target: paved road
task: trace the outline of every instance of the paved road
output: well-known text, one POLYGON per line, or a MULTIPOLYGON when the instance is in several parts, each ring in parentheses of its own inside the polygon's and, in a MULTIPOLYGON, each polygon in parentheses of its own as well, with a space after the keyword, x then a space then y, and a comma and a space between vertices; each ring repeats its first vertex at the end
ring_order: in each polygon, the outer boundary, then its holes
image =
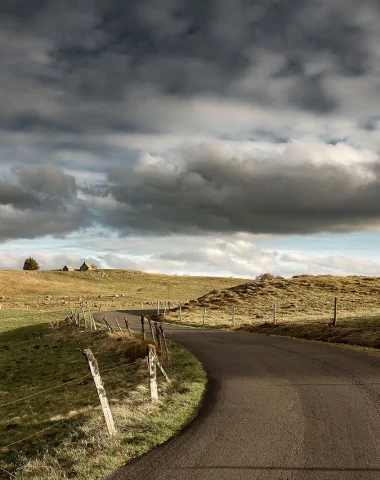
MULTIPOLYGON (((115 472, 108 480, 238 480, 242 479, 275 480, 343 480, 380 479, 380 359, 344 349, 289 339, 240 333, 197 330, 166 326, 166 331, 172 331, 172 337, 194 353, 206 368, 209 380, 208 391, 199 415, 195 421, 178 436, 115 472)), ((137 328, 140 322, 131 320, 137 328)))

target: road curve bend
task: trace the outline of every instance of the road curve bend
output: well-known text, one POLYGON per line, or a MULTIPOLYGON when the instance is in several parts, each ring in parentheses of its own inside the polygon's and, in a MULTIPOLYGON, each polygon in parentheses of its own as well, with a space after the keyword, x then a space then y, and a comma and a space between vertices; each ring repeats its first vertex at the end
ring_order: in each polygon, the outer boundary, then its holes
MULTIPOLYGON (((191 351, 203 364, 207 372, 209 381, 206 395, 198 417, 179 435, 116 471, 107 479, 112 480, 265 480, 380 480, 380 358, 337 347, 282 338, 241 333, 180 328, 167 325, 165 330, 170 331, 173 339, 191 351)), ((127 313, 134 328, 140 328, 139 319, 131 313, 127 313)), ((124 319, 126 312, 112 312, 107 317, 124 319)))

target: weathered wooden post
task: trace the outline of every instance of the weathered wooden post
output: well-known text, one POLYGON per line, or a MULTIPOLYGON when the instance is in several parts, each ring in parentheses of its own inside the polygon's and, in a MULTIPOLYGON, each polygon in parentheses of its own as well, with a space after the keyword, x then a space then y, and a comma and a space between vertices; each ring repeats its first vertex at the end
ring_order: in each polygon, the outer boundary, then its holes
POLYGON ((160 313, 160 302, 161 301, 157 300, 157 315, 161 314, 160 313))
POLYGON ((132 337, 132 335, 129 325, 129 321, 125 316, 124 318, 125 324, 130 337, 132 337))
POLYGON ((151 317, 147 317, 149 326, 150 328, 152 338, 154 342, 155 343, 156 343, 156 339, 153 327, 152 322, 150 318, 151 317))
POLYGON ((206 322, 206 308, 204 308, 203 315, 203 320, 202 322, 204 326, 206 322))
POLYGON ((156 375, 156 350, 154 346, 150 344, 149 344, 147 348, 148 348, 148 364, 150 380, 150 386, 151 400, 153 401, 157 401, 158 399, 158 393, 156 375))
POLYGON ((232 307, 232 326, 235 326, 235 307, 232 307))
POLYGON ((111 326, 107 320, 106 315, 105 317, 104 315, 103 320, 105 323, 107 327, 109 332, 112 333, 114 332, 114 330, 111 326))
POLYGON ((112 415, 106 393, 101 376, 100 376, 98 364, 96 359, 91 350, 92 349, 85 349, 83 352, 87 359, 91 373, 93 377, 103 412, 107 426, 108 432, 111 437, 116 435, 116 431, 112 415))
POLYGON ((154 323, 156 339, 158 345, 161 346, 161 343, 160 332, 157 321, 154 322, 154 323))
POLYGON ((142 315, 140 316, 142 333, 143 340, 145 340, 145 328, 144 315, 142 315))
POLYGON ((96 332, 97 330, 97 328, 95 320, 93 314, 91 314, 91 318, 93 326, 93 328, 96 332))
POLYGON ((166 358, 169 362, 169 349, 167 343, 165 333, 162 324, 159 327, 159 328, 161 335, 162 340, 164 345, 166 357, 166 358))
POLYGON ((337 297, 335 297, 334 300, 334 311, 333 322, 332 324, 335 328, 337 321, 337 297))
POLYGON ((181 302, 179 302, 179 318, 181 322, 182 320, 182 309, 181 302))
POLYGON ((123 333, 123 332, 119 323, 117 317, 115 317, 115 322, 120 332, 123 333))
POLYGON ((273 306, 273 324, 276 324, 277 319, 276 318, 276 303, 274 303, 273 306))

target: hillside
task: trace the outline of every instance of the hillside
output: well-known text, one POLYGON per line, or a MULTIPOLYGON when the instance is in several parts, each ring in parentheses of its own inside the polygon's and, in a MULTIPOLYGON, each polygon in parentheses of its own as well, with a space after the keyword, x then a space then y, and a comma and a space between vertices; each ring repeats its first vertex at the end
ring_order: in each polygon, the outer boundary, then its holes
MULTIPOLYGON (((204 310, 206 307, 206 324, 231 324, 233 307, 235 307, 236 324, 261 322, 273 319, 273 306, 276 302, 277 321, 316 320, 325 320, 331 318, 333 314, 334 297, 338 297, 338 315, 342 318, 357 316, 380 314, 380 277, 366 277, 300 276, 296 278, 246 282, 242 284, 222 289, 215 289, 198 298, 198 302, 191 302, 182 309, 182 318, 193 323, 202 323, 204 310)), ((178 321, 179 311, 177 310, 166 318, 178 321)))
POLYGON ((53 308, 68 304, 77 303, 79 298, 94 303, 101 308, 116 307, 141 308, 141 302, 151 302, 158 299, 162 301, 169 300, 176 302, 196 298, 214 289, 225 289, 240 284, 246 280, 237 278, 181 276, 144 273, 139 271, 123 270, 100 270, 88 272, 36 271, 0 271, 0 307, 5 308, 30 308, 34 307, 53 308))

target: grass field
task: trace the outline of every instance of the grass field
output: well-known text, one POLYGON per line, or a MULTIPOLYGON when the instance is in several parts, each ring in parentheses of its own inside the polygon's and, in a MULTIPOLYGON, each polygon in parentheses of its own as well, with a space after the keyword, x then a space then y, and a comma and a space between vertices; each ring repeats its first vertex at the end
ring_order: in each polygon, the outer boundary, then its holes
MULTIPOLYGON (((146 451, 154 445, 161 443, 181 429, 195 414, 204 390, 205 374, 201 366, 192 355, 177 345, 172 346, 172 364, 165 366, 172 381, 170 385, 160 378, 159 384, 160 402, 156 405, 151 404, 145 356, 147 347, 144 342, 117 334, 109 334, 105 331, 83 331, 64 322, 56 329, 48 324, 62 318, 62 312, 1 310, 0 315, 0 437, 0 467, 12 473, 18 479, 38 480, 42 478, 50 480, 72 478, 87 480, 102 478, 129 459, 146 451), (88 347, 92 349, 97 358, 119 435, 111 441, 107 434, 95 387, 89 372, 82 350, 88 347), (53 387, 53 389, 38 395, 34 394, 53 387), (48 430, 32 436, 43 429, 48 430)), ((14 478, 1 470, 0 479, 14 478)))
POLYGON ((233 278, 180 276, 143 273, 138 271, 120 270, 101 270, 93 272, 32 271, 0 271, 0 307, 7 309, 54 309, 67 308, 78 304, 79 298, 89 303, 97 309, 105 310, 111 308, 141 308, 141 301, 146 306, 146 302, 171 300, 175 302, 198 298, 213 289, 222 289, 238 285, 246 280, 233 278))
POLYGON ((241 331, 288 336, 300 338, 380 348, 380 277, 356 277, 303 276, 297 278, 260 281, 253 281, 222 290, 214 290, 199 298, 197 302, 191 302, 181 308, 181 319, 179 308, 165 316, 165 321, 193 326, 202 326, 205 314, 205 324, 211 328, 234 328, 241 331), (330 325, 333 317, 335 296, 338 300, 338 324, 333 329, 330 325), (276 305, 276 317, 277 325, 273 325, 274 302, 276 305), (234 326, 232 327, 234 310, 234 326))
MULTIPOLYGON (((271 334, 380 348, 380 279, 373 277, 356 277, 304 276, 296 278, 261 281, 227 278, 156 275, 118 270, 93 272, 0 272, 0 406, 0 466, 14 473, 20 479, 61 479, 74 477, 85 480, 100 478, 123 463, 169 437, 183 426, 183 419, 193 416, 204 388, 205 378, 203 370, 193 357, 178 346, 174 347, 174 363, 168 370, 174 381, 171 388, 161 381, 161 402, 155 407, 149 401, 145 362, 139 359, 139 349, 129 340, 105 333, 83 332, 65 327, 54 329, 48 324, 65 316, 73 306, 77 311, 81 301, 87 302, 91 309, 141 308, 158 299, 182 302, 181 316, 178 308, 164 316, 164 321, 202 327, 204 314, 206 327, 231 329, 233 308, 235 313, 235 330, 271 334), (73 379, 89 375, 81 350, 89 345, 96 353, 120 433, 117 439, 110 441, 107 436, 95 389, 91 377, 69 383, 73 379), (62 420, 58 425, 24 442, 6 446, 62 420), (14 404, 9 403, 23 397, 62 384, 59 388, 14 404), (338 326, 330 327, 335 296, 338 300, 338 326), (277 309, 277 325, 272 324, 274 302, 277 309), (125 361, 133 361, 133 365, 118 367, 125 361)), ((6 473, 0 474, 0 478, 10 478, 6 473)))

